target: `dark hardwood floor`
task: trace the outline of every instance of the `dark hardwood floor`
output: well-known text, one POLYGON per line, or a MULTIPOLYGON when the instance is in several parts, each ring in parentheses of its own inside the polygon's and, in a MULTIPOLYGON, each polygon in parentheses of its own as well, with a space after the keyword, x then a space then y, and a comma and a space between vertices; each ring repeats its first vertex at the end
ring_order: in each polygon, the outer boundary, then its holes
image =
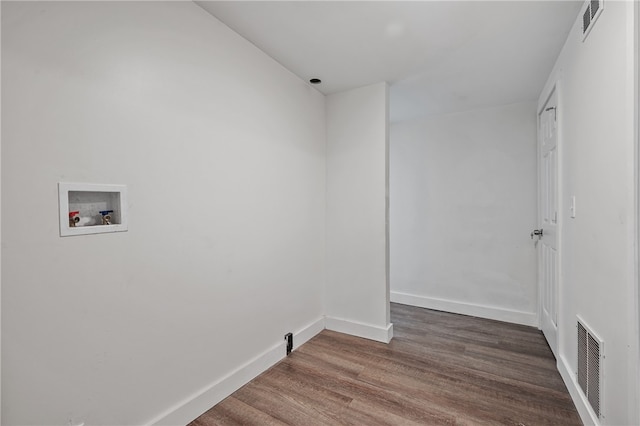
POLYGON ((555 365, 555 361, 541 333, 534 328, 395 304, 391 304, 391 311, 395 337, 389 345, 325 330, 273 367, 192 422, 190 426, 229 425, 417 425, 460 424, 498 425, 581 425, 580 419, 555 365))

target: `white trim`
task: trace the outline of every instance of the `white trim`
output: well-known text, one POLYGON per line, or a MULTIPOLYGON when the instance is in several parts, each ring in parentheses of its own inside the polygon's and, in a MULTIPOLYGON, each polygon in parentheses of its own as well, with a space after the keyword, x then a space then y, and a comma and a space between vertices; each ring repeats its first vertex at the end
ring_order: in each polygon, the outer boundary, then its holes
MULTIPOLYGON (((187 424, 217 404, 225 398, 274 365, 286 356, 286 345, 283 338, 282 341, 260 354, 222 378, 214 382, 184 399, 155 418, 145 424, 149 425, 182 425, 187 424)), ((324 329, 324 318, 320 318, 293 334, 295 349, 309 340, 324 329)))
POLYGON ((397 303, 459 314, 513 323, 531 326, 538 327, 538 317, 536 313, 519 311, 495 307, 456 301, 429 297, 409 294, 398 292, 391 292, 391 301, 397 303))
POLYGON ((594 425, 600 425, 599 421, 596 415, 591 408, 583 393, 579 389, 578 385, 575 379, 575 373, 572 372, 566 360, 563 355, 560 355, 557 362, 557 368, 566 386, 579 414, 582 421, 585 426, 594 425))
MULTIPOLYGON (((385 308, 386 322, 391 325, 390 298, 391 284, 390 264, 391 266, 390 253, 390 126, 390 88, 389 83, 385 82, 385 308)), ((391 333, 389 340, 393 337, 391 333)))
POLYGON ((632 79, 634 88, 633 95, 633 137, 634 145, 633 168, 634 177, 633 184, 633 216, 628 223, 633 227, 632 238, 633 247, 631 264, 632 266, 630 292, 630 325, 629 336, 630 348, 628 361, 630 378, 628 397, 629 419, 629 424, 640 424, 640 404, 636 404, 640 396, 640 273, 639 269, 640 255, 639 247, 640 241, 640 103, 640 60, 639 56, 640 40, 640 4, 636 0, 629 7, 633 8, 631 29, 633 40, 632 47, 633 75, 632 79))
POLYGON ((294 350, 310 340, 318 334, 325 329, 325 319, 326 318, 322 317, 304 327, 299 331, 294 333, 294 350))
MULTIPOLYGON (((0 250, 0 295, 2 294, 1 287, 2 289, 1 279, 2 275, 1 270, 2 270, 1 263, 2 256, 1 255, 1 247, 0 250)), ((0 354, 2 353, 2 348, 1 341, 2 343, 1 335, 0 331, 0 354)), ((2 416, 1 412, 2 412, 1 408, 2 404, 0 402, 0 421, 1 423, 2 416)), ((2 401, 1 395, 2 390, 0 385, 0 401, 2 401)), ((2 383, 1 376, 2 376, 0 367, 0 383, 2 383)), ((2 115, 0 112, 0 129, 1 127, 1 119, 2 115)), ((0 203, 0 218, 1 216, 1 210, 2 212, 1 205, 1 200, 0 203)), ((0 7, 0 22, 2 13, 0 7)), ((0 87, 0 100, 1 98, 1 94, 2 90, 0 87)), ((0 366, 2 365, 1 358, 1 354, 0 357, 0 366)), ((0 70, 2 69, 1 64, 1 58, 0 61, 0 70)), ((1 141, 0 144, 0 154, 2 150, 1 147, 1 141)), ((0 233, 0 242, 2 241, 1 236, 1 230, 0 233)), ((0 165, 1 163, 1 153, 0 155, 0 165)), ((1 305, 1 295, 0 297, 0 307, 1 305)), ((0 47, 1 45, 1 35, 0 38, 0 47)), ((0 324, 0 330, 3 329, 0 324)), ((0 319, 2 316, 0 311, 0 313, 0 319)), ((0 169, 0 176, 2 175, 0 169)), ((2 198, 0 195, 0 201, 2 198)), ((1 246, 3 244, 0 244, 0 248, 1 246)), ((0 219, 0 223, 2 223, 1 221, 0 219)), ((0 187, 1 189, 1 184, 0 187)))
MULTIPOLYGON (((564 157, 563 126, 564 102, 562 72, 561 68, 556 76, 554 88, 556 98, 557 126, 556 132, 557 168, 557 178, 556 182, 557 188, 557 206, 559 219, 556 225, 556 231, 557 269, 556 273, 557 285, 556 304, 557 350, 559 354, 562 353, 564 344, 561 337, 564 324, 564 318, 561 314, 562 307, 564 306, 563 263, 564 252, 563 248, 564 242, 563 237, 564 223, 569 214, 565 210, 563 201, 566 195, 564 189, 564 157)), ((542 307, 542 303, 540 299, 540 308, 542 307)), ((538 290, 540 294, 540 286, 538 290)))
POLYGON ((393 324, 389 324, 385 327, 381 327, 373 325, 350 320, 332 317, 325 317, 325 325, 326 329, 351 335, 385 343, 389 343, 393 337, 393 324))

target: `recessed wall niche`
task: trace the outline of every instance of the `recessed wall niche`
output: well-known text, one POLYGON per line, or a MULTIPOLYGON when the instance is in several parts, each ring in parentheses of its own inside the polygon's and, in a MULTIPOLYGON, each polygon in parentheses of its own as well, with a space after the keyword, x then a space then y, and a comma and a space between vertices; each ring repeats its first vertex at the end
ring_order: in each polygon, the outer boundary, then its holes
POLYGON ((122 185, 75 183, 58 183, 59 194, 59 201, 60 237, 90 234, 120 232, 127 231, 126 186, 122 185))

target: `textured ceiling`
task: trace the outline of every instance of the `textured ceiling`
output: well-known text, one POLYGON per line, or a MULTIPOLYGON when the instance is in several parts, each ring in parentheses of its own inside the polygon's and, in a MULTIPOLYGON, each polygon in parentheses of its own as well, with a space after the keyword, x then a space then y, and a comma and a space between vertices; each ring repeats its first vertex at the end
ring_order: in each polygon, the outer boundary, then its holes
POLYGON ((323 80, 317 87, 322 93, 329 94, 386 80, 391 86, 391 120, 397 121, 428 115, 460 111, 536 99, 579 12, 582 2, 572 1, 373 1, 197 1, 199 5, 304 80, 317 77, 323 80))

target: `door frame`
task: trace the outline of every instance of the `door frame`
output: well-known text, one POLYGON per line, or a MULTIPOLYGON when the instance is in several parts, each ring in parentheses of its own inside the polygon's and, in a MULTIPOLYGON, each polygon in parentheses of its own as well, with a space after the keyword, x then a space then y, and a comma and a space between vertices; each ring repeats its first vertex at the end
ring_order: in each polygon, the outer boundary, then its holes
POLYGON ((635 380, 632 380, 628 394, 629 414, 629 421, 637 424, 640 423, 640 406, 636 402, 640 396, 640 52, 640 4, 635 0, 632 5, 633 9, 633 80, 634 84, 633 99, 634 108, 633 117, 634 162, 633 167, 634 174, 633 189, 634 198, 633 207, 633 226, 635 230, 633 234, 633 258, 632 285, 630 289, 631 299, 630 314, 633 326, 629 334, 630 342, 630 351, 629 372, 631 376, 635 376, 635 380))
MULTIPOLYGON (((563 155, 562 132, 562 95, 561 70, 558 70, 551 81, 543 90, 539 98, 536 110, 537 136, 536 143, 537 195, 537 212, 536 229, 540 228, 543 218, 541 197, 542 177, 540 161, 541 155, 541 147, 540 116, 548 101, 555 92, 556 100, 556 134, 557 170, 556 182, 558 219, 556 224, 557 276, 557 323, 556 344, 558 361, 564 350, 561 337, 562 312, 561 308, 562 304, 562 237, 564 210, 563 201, 563 155)), ((539 258, 541 254, 540 246, 536 243, 536 254, 537 288, 538 292, 537 305, 538 328, 542 330, 542 312, 543 306, 542 299, 543 295, 541 265, 539 258)))

